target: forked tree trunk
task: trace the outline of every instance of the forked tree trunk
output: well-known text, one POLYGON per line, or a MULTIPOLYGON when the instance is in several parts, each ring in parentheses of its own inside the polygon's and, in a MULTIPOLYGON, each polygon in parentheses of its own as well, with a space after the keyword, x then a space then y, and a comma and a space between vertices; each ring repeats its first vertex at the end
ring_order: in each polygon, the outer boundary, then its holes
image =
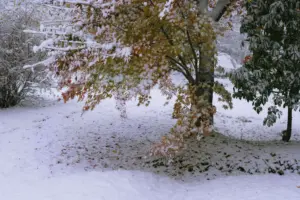
POLYGON ((288 107, 288 119, 287 126, 287 130, 283 132, 282 140, 286 142, 288 142, 290 140, 292 132, 292 107, 288 107))

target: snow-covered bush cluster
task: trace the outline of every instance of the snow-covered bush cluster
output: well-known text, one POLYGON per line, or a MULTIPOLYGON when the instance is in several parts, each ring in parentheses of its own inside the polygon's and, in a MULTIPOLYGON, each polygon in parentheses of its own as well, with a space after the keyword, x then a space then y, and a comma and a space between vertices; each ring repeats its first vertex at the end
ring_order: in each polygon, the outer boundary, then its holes
POLYGON ((40 53, 33 53, 32 47, 40 42, 40 38, 24 32, 24 29, 28 27, 34 27, 38 26, 37 20, 35 18, 33 7, 26 7, 7 4, 7 7, 2 8, 0 15, 0 108, 5 108, 16 105, 26 97, 35 92, 37 87, 39 88, 48 85, 48 76, 45 70, 39 65, 34 71, 32 70, 23 68, 24 65, 30 63, 35 63, 41 60, 44 55, 40 53), (14 6, 14 8, 10 7, 14 6))

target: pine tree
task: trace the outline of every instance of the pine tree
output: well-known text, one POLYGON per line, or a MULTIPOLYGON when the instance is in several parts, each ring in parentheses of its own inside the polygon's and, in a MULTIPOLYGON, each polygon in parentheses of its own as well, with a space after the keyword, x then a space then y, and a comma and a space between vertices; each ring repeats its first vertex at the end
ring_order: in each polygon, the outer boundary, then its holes
POLYGON ((269 126, 273 125, 281 115, 280 107, 287 108, 288 112, 288 116, 287 129, 283 131, 283 141, 289 141, 291 136, 292 128, 292 110, 299 110, 300 100, 300 31, 300 0, 250 0, 245 4, 247 13, 243 18, 241 28, 241 33, 247 33, 247 40, 251 54, 245 57, 244 64, 241 68, 232 75, 232 79, 234 83, 235 87, 234 97, 246 99, 248 101, 252 101, 254 108, 258 113, 262 111, 262 107, 271 97, 274 105, 268 108, 268 114, 263 123, 269 126))

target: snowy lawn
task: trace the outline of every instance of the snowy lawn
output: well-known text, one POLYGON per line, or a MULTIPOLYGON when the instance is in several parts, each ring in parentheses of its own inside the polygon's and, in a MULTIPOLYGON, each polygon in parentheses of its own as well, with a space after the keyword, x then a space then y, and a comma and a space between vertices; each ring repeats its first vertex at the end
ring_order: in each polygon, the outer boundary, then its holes
MULTIPOLYGON (((82 104, 72 101, 66 104, 57 101, 52 97, 44 95, 44 99, 39 106, 28 103, 20 107, 0 110, 0 200, 84 200, 103 199, 107 200, 124 199, 140 200, 147 199, 170 199, 195 200, 199 199, 234 200, 242 200, 260 199, 265 200, 300 199, 300 175, 300 142, 300 124, 295 122, 300 118, 299 112, 294 114, 294 122, 292 142, 288 143, 281 142, 280 132, 286 127, 286 119, 284 115, 275 126, 270 128, 262 126, 262 120, 266 113, 258 115, 252 110, 251 105, 244 101, 234 100, 234 110, 223 110, 219 104, 215 102, 218 110, 215 121, 216 125, 216 133, 200 141, 188 141, 189 148, 173 159, 173 163, 169 164, 164 158, 150 157, 145 158, 152 144, 166 134, 175 122, 171 117, 173 104, 163 107, 164 102, 158 90, 153 90, 153 102, 147 107, 136 108, 136 102, 128 102, 128 119, 120 119, 119 112, 115 109, 113 100, 106 100, 93 111, 81 115, 82 104)), ((232 87, 230 82, 226 80, 221 80, 228 88, 232 87)))
POLYGON ((1 185, 1 199, 10 200, 164 200, 168 199, 173 200, 263 200, 296 200, 300 198, 299 190, 296 186, 300 182, 297 176, 287 176, 281 177, 273 175, 259 176, 243 176, 222 178, 208 182, 190 183, 180 183, 170 179, 136 171, 114 171, 105 173, 97 172, 78 173, 68 176, 62 176, 49 179, 32 182, 7 181, 1 185))

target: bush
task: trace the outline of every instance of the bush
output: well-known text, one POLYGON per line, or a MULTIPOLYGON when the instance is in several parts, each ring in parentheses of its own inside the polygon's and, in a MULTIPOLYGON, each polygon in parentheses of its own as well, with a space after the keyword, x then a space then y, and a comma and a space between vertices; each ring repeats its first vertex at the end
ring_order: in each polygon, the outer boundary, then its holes
POLYGON ((45 84, 47 80, 47 74, 42 67, 35 68, 35 72, 22 67, 28 63, 37 63, 43 56, 41 53, 35 54, 32 50, 33 45, 38 44, 40 39, 24 32, 25 27, 32 27, 38 25, 32 16, 32 10, 15 10, 7 10, 1 11, 0 19, 0 108, 5 108, 17 105, 21 101, 26 97, 35 92, 37 87, 39 87, 45 84))

